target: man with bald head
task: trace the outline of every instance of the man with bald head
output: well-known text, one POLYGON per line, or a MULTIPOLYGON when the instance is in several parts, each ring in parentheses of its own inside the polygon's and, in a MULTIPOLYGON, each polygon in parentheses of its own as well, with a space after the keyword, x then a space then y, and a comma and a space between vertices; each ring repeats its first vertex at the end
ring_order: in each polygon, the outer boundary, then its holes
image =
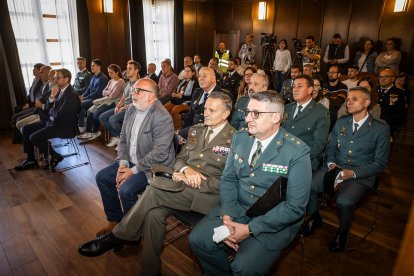
POLYGON ((158 100, 159 94, 159 90, 157 85, 152 79, 141 79, 136 82, 131 90, 132 102, 129 106, 126 112, 120 136, 120 138, 117 161, 113 164, 101 170, 96 176, 97 185, 100 191, 106 216, 109 224, 97 232, 97 237, 110 232, 136 202, 138 198, 137 195, 145 190, 148 180, 151 175, 151 168, 152 164, 162 164, 169 167, 173 166, 175 155, 173 143, 174 129, 172 119, 169 113, 158 100))
POLYGON ((265 91, 268 89, 269 81, 267 74, 262 74, 254 73, 250 80, 248 94, 250 95, 239 97, 236 103, 232 117, 230 122, 233 127, 238 130, 247 129, 247 125, 245 121, 245 110, 249 102, 251 95, 252 95, 258 92, 265 91))
POLYGON ((216 83, 216 78, 214 70, 212 68, 204 67, 200 69, 198 80, 199 82, 200 88, 196 88, 193 94, 193 97, 191 101, 190 109, 184 121, 183 126, 181 130, 177 133, 186 140, 188 136, 188 131, 191 126, 204 122, 204 105, 209 95, 214 91, 220 91, 220 87, 216 83))
POLYGON ((231 139, 235 130, 227 123, 227 118, 230 114, 232 106, 230 97, 225 92, 212 92, 205 105, 205 122, 191 127, 191 140, 188 146, 183 147, 176 160, 173 170, 169 171, 171 180, 162 179, 172 186, 178 184, 179 190, 173 191, 154 185, 160 178, 156 172, 151 184, 147 189, 139 201, 128 213, 111 233, 82 245, 79 249, 80 254, 91 257, 98 256, 113 248, 118 249, 122 244, 121 239, 134 241, 143 236, 143 248, 141 258, 141 275, 159 275, 161 267, 161 261, 160 257, 165 234, 165 226, 167 217, 176 210, 189 211, 206 214, 219 203, 219 184, 229 150, 231 139))
POLYGON ((390 128, 390 134, 393 136, 402 123, 403 122, 405 101, 404 93, 405 92, 394 86, 395 75, 393 69, 383 69, 380 73, 379 78, 379 82, 380 86, 379 91, 379 103, 381 107, 381 119, 385 120, 389 124, 390 128))

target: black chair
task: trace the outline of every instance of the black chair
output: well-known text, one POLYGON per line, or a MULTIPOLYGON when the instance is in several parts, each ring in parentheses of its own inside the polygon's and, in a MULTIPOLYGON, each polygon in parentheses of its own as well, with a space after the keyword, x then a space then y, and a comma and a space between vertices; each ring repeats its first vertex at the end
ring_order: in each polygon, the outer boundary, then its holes
MULTIPOLYGON (((184 226, 186 228, 185 229, 176 234, 172 237, 164 241, 164 245, 167 245, 171 243, 177 239, 190 232, 205 215, 203 214, 191 211, 190 212, 180 211, 176 211, 170 216, 176 219, 176 223, 167 228, 167 232, 171 231, 173 229, 180 224, 184 226)), ((194 253, 192 258, 193 264, 193 275, 195 275, 196 266, 195 263, 195 258, 194 253)))
MULTIPOLYGON (((90 159, 85 143, 82 143, 84 150, 85 153, 87 157, 87 161, 86 162, 82 162, 62 168, 58 169, 54 168, 52 168, 50 161, 51 161, 50 154, 50 150, 51 144, 49 144, 48 151, 49 149, 48 158, 49 170, 52 172, 61 172, 87 165, 91 164, 90 159)), ((63 155, 61 156, 65 158, 72 156, 81 156, 79 148, 76 141, 75 137, 56 137, 62 139, 66 139, 67 142, 63 144, 59 144, 55 146, 58 147, 70 146, 73 148, 73 152, 63 155)))

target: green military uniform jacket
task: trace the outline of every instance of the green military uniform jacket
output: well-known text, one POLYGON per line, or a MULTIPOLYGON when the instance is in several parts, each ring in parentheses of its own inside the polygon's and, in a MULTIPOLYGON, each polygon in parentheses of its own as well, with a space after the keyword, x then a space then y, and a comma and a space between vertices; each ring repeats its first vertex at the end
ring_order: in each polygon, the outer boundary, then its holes
POLYGON ((244 110, 247 109, 247 108, 250 98, 249 96, 241 96, 237 101, 231 119, 230 123, 236 130, 240 130, 247 129, 247 125, 245 121, 245 117, 244 110))
MULTIPOLYGON (((231 152, 227 160, 221 181, 220 192, 220 208, 216 208, 216 216, 230 215, 237 222, 248 224, 254 238, 264 243, 268 250, 280 250, 288 246, 295 237, 302 223, 310 193, 312 173, 308 146, 281 127, 276 135, 263 152, 253 168, 249 166, 249 157, 255 138, 246 131, 239 131, 234 135, 231 147, 231 152), (286 196, 286 200, 273 208, 264 215, 253 218, 246 217, 245 211, 281 176, 288 177, 288 182, 286 196)), ((267 256, 258 256, 265 258, 267 256)))
POLYGON ((224 127, 205 147, 203 142, 207 133, 207 127, 202 124, 198 124, 191 127, 189 131, 187 142, 178 155, 174 167, 174 171, 180 171, 183 167, 188 166, 198 171, 202 174, 207 177, 207 180, 203 180, 199 190, 198 189, 192 200, 191 210, 199 213, 208 214, 213 207, 217 206, 219 200, 220 178, 223 172, 226 160, 230 150, 230 144, 235 130, 227 121, 224 127))
POLYGON ((330 123, 329 110, 321 104, 312 100, 294 119, 293 117, 297 106, 296 102, 285 105, 285 112, 283 122, 282 124, 284 128, 307 144, 310 148, 310 156, 313 171, 317 170, 321 165, 322 160, 328 137, 330 123))
POLYGON ((389 127, 383 122, 373 118, 371 113, 362 126, 359 127, 355 134, 353 134, 353 117, 349 116, 341 117, 336 123, 333 129, 331 138, 326 151, 326 165, 323 167, 327 168, 327 163, 334 163, 342 169, 350 169, 354 171, 355 175, 355 180, 359 183, 373 188, 378 174, 384 170, 388 163, 389 147, 389 127))

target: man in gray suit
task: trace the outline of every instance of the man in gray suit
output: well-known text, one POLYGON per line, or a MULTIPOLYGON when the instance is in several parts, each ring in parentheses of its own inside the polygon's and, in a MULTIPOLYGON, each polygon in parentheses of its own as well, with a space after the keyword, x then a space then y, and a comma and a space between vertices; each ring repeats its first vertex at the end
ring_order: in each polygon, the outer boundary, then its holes
POLYGON ((349 90, 347 97, 347 108, 351 116, 345 116, 338 119, 333 129, 331 138, 326 150, 325 165, 313 175, 312 186, 308 209, 310 217, 304 227, 304 235, 311 235, 315 229, 321 227, 322 221, 318 211, 318 193, 324 191, 324 174, 336 168, 340 169, 333 184, 336 192, 336 201, 340 224, 339 230, 329 247, 330 252, 339 252, 345 249, 351 225, 356 204, 368 193, 373 190, 378 174, 382 172, 388 164, 389 144, 389 128, 384 122, 374 119, 367 110, 371 102, 370 93, 365 87, 354 87, 349 90))
POLYGON ((313 85, 313 79, 306 75, 300 75, 294 80, 293 91, 293 98, 295 102, 287 104, 285 107, 284 119, 282 124, 284 128, 307 144, 310 148, 310 155, 312 167, 312 170, 315 171, 320 167, 323 155, 327 142, 329 131, 330 119, 329 114, 329 110, 321 104, 316 102, 312 99, 313 85))
POLYGON ((235 130, 226 120, 230 114, 232 106, 230 97, 225 92, 212 92, 206 102, 204 109, 204 124, 197 124, 190 128, 189 137, 186 144, 178 155, 174 166, 173 181, 184 183, 181 191, 173 192, 162 190, 151 185, 147 189, 139 201, 113 230, 113 232, 83 245, 79 249, 80 254, 92 257, 97 256, 111 249, 118 250, 122 245, 119 239, 128 240, 137 240, 144 236, 141 260, 141 275, 159 275, 161 266, 160 258, 165 234, 165 220, 174 210, 199 212, 206 215, 213 207, 217 206, 220 180, 227 156, 232 137, 235 130))
POLYGON ((267 275, 275 261, 279 258, 281 251, 293 241, 302 223, 309 196, 312 173, 308 146, 294 136, 284 130, 280 125, 284 112, 284 100, 276 91, 266 91, 252 95, 245 112, 248 130, 239 131, 234 135, 229 156, 220 182, 220 205, 212 210, 209 215, 200 221, 192 231, 189 237, 190 244, 204 270, 205 275, 267 275), (279 177, 287 177, 286 200, 273 207, 263 215, 252 217, 247 216, 246 212, 279 177), (213 229, 217 228, 227 230, 229 235, 224 235, 224 242, 213 242, 213 229), (229 263, 225 249, 226 245, 236 252, 233 262, 229 263))
POLYGON ((138 193, 143 192, 148 183, 148 180, 151 176, 151 168, 152 164, 162 164, 169 167, 173 166, 175 158, 175 154, 173 142, 174 130, 171 116, 168 112, 158 100, 159 89, 156 83, 150 79, 141 79, 136 82, 131 90, 132 98, 132 103, 126 112, 120 138, 117 162, 101 170, 96 176, 96 181, 99 188, 108 222, 107 226, 98 231, 97 236, 110 232, 136 202, 138 193))

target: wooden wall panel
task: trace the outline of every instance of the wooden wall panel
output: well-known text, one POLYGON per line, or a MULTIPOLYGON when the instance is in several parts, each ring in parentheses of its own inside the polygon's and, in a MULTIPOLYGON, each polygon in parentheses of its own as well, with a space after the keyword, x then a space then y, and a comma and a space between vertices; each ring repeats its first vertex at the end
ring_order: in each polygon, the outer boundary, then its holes
POLYGON ((127 1, 119 0, 113 0, 113 9, 114 13, 110 14, 106 14, 102 12, 102 1, 96 1, 88 0, 89 24, 90 34, 91 56, 93 58, 98 58, 102 60, 105 68, 112 63, 118 64, 123 68, 125 68, 130 56, 129 44, 129 32, 127 10, 127 1))
POLYGON ((321 39, 323 27, 324 19, 325 0, 313 1, 301 0, 299 6, 299 10, 297 24, 297 36, 303 39, 312 34, 315 38, 315 40, 318 44, 321 39))
MULTIPOLYGON (((333 34, 340 33, 344 41, 350 44, 352 59, 359 45, 358 43, 361 38, 366 36, 375 40, 380 39, 382 43, 390 36, 396 36, 402 38, 402 51, 406 53, 407 58, 403 61, 414 63, 414 28, 412 28, 414 21, 414 1, 410 2, 407 13, 393 13, 394 0, 360 0, 340 1, 318 0, 268 0, 268 19, 260 22, 257 18, 258 0, 245 0, 241 1, 221 0, 208 0, 201 2, 197 0, 186 0, 184 8, 186 13, 194 10, 194 5, 198 5, 197 11, 197 18, 196 35, 193 29, 185 29, 185 37, 196 37, 196 48, 203 56, 205 64, 204 52, 211 56, 211 50, 218 46, 213 44, 213 30, 221 31, 240 30, 240 45, 245 41, 245 33, 252 31, 254 35, 254 43, 259 47, 256 60, 260 65, 262 56, 260 44, 261 33, 274 33, 278 39, 286 38, 293 57, 294 53, 292 38, 298 37, 303 40, 308 35, 314 35, 317 42, 322 48, 323 55, 327 45, 331 42, 333 34), (251 9, 249 13, 248 9, 249 5, 251 9)), ((406 66, 409 71, 414 72, 414 65, 406 66)), ((185 23, 185 27, 190 25, 185 23)))

